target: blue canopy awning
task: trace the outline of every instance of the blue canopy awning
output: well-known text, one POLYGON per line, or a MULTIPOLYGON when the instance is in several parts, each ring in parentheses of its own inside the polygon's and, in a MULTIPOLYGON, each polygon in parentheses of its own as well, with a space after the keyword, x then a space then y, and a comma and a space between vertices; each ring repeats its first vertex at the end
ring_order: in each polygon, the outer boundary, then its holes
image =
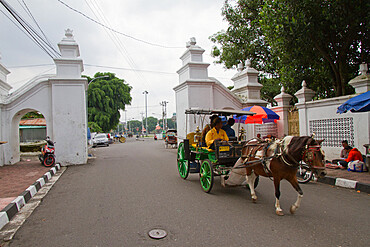
POLYGON ((348 100, 340 106, 338 107, 337 112, 341 114, 344 113, 348 111, 355 112, 365 112, 370 111, 370 91, 369 91, 359 95, 348 100))

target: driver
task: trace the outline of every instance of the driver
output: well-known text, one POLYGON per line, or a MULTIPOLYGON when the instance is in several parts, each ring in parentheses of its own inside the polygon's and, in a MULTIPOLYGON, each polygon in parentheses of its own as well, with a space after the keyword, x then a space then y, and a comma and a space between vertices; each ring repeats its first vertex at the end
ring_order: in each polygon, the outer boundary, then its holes
POLYGON ((217 140, 223 140, 228 141, 229 139, 226 133, 222 128, 223 125, 221 119, 218 117, 212 120, 212 126, 214 126, 206 135, 205 140, 208 148, 211 149, 215 149, 214 145, 214 141, 217 140))

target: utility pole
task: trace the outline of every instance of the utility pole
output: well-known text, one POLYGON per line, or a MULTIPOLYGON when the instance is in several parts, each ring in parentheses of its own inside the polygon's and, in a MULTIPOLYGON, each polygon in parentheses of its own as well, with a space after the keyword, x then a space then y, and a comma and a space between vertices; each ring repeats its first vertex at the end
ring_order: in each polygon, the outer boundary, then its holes
POLYGON ((127 123, 126 116, 127 110, 124 110, 125 114, 125 125, 124 129, 126 129, 124 131, 127 137, 127 129, 126 131, 127 127, 127 123))
POLYGON ((162 101, 163 102, 160 102, 161 107, 162 105, 162 113, 163 129, 166 130, 167 130, 167 116, 166 118, 167 112, 166 114, 167 109, 166 106, 167 108, 167 103, 170 103, 166 101, 162 101))
POLYGON ((147 92, 146 90, 142 93, 145 94, 145 114, 146 120, 145 118, 146 122, 145 126, 146 130, 146 136, 148 135, 148 131, 147 120, 147 98, 148 90, 147 92))
POLYGON ((144 126, 144 113, 143 112, 139 113, 141 114, 142 121, 141 132, 142 133, 144 126))

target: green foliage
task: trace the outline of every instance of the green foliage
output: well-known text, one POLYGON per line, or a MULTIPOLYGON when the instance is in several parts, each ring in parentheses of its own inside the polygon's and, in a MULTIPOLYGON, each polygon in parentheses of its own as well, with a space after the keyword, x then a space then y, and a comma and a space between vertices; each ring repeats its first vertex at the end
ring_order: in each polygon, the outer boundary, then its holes
POLYGON ((135 120, 131 120, 133 121, 128 121, 128 126, 134 134, 141 133, 142 125, 141 121, 135 120))
MULTIPOLYGON (((147 120, 148 127, 147 128, 148 133, 153 133, 158 122, 158 119, 154 117, 148 117, 147 120)), ((144 127, 146 122, 144 118, 144 127)))
POLYGON ((210 39, 217 45, 213 48, 212 55, 218 58, 217 63, 223 63, 226 68, 230 68, 249 58, 252 62, 252 66, 269 76, 260 78, 260 83, 270 85, 262 95, 271 102, 270 88, 275 92, 277 85, 284 85, 287 93, 294 94, 301 86, 302 80, 306 80, 309 86, 317 92, 316 98, 324 98, 353 93, 353 88, 348 85, 348 81, 357 74, 358 66, 361 62, 368 62, 370 57, 370 47, 368 35, 370 19, 370 2, 353 0, 339 1, 331 0, 327 1, 321 0, 239 0, 237 1, 226 1, 222 12, 229 25, 227 30, 216 33, 210 39))
POLYGON ((167 125, 168 129, 176 129, 176 122, 173 121, 172 118, 168 118, 167 121, 167 125))
POLYGON ((39 118, 44 118, 44 116, 40 113, 35 111, 33 112, 29 112, 25 114, 22 118, 23 119, 39 118))
POLYGON ((91 132, 102 132, 102 129, 97 123, 93 122, 88 122, 88 127, 89 127, 91 132))
MULTIPOLYGON (((119 121, 120 116, 119 109, 124 110, 126 104, 130 104, 132 99, 130 94, 132 87, 125 83, 125 81, 116 77, 114 73, 95 73, 94 78, 102 76, 108 76, 108 78, 100 78, 95 80, 91 82, 88 88, 88 121, 97 123, 101 128, 104 132, 108 132, 112 129, 115 129, 119 121)), ((87 77, 89 82, 92 78, 87 77)))

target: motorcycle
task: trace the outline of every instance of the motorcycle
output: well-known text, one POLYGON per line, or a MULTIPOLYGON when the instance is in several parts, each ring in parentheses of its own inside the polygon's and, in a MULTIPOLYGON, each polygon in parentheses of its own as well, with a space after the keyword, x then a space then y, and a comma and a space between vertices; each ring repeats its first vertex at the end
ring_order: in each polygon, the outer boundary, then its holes
POLYGON ((50 167, 55 165, 55 148, 54 146, 55 142, 52 142, 49 137, 46 137, 46 142, 45 146, 43 146, 41 150, 41 154, 39 155, 39 159, 42 164, 47 167, 50 167))

